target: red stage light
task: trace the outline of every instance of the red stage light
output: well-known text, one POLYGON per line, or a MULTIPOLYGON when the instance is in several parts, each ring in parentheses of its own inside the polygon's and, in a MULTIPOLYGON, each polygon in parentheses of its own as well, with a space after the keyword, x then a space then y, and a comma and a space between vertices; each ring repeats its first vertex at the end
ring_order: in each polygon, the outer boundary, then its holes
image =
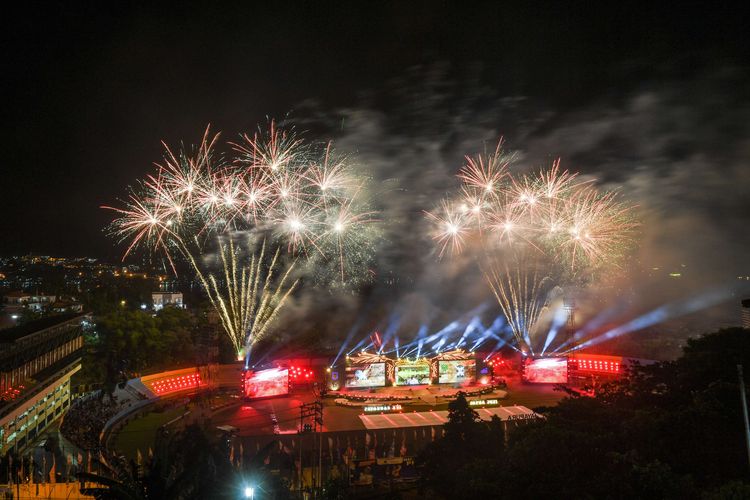
POLYGON ((621 363, 617 361, 609 360, 590 359, 582 358, 578 358, 571 360, 576 362, 579 370, 586 371, 595 371, 602 372, 619 373, 622 367, 621 363))
POLYGON ((157 394, 162 394, 195 388, 203 384, 199 374, 193 374, 163 379, 151 383, 152 390, 157 394))
MULTIPOLYGON (((303 367, 291 366, 288 368, 289 374, 289 378, 294 381, 301 379, 310 379, 314 377, 314 371, 303 367)), ((281 369, 282 367, 278 367, 281 369)))

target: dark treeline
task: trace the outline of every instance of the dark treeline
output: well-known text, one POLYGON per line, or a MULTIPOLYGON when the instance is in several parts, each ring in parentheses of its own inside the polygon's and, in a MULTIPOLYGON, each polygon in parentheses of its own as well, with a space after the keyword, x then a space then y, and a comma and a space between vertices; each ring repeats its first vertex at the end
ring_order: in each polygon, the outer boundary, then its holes
POLYGON ((722 330, 688 342, 681 357, 675 361, 633 368, 629 378, 600 387, 595 397, 580 397, 573 394, 554 408, 545 409, 543 421, 513 429, 505 436, 499 422, 481 423, 462 398, 451 404, 451 418, 443 438, 431 444, 422 454, 423 471, 422 490, 431 498, 680 498, 750 498, 749 467, 744 434, 737 365, 750 369, 750 331, 735 328, 722 330))

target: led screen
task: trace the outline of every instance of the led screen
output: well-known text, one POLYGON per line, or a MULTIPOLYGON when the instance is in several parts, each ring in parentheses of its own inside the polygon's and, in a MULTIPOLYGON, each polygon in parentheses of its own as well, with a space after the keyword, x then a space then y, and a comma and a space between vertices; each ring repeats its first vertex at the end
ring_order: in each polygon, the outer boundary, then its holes
POLYGON ((327 382, 328 389, 334 391, 338 391, 341 387, 341 383, 340 379, 339 372, 334 370, 328 373, 327 382))
POLYGON ((414 385, 429 384, 430 380, 430 367, 428 362, 423 363, 403 364, 396 366, 395 371, 396 380, 395 384, 400 386, 405 385, 414 385))
POLYGON ((385 363, 372 363, 374 364, 356 365, 346 367, 346 373, 345 386, 350 388, 369 387, 378 387, 385 386, 386 376, 385 363))
POLYGON ((568 374, 567 373, 567 358, 542 358, 538 359, 527 360, 524 370, 524 378, 527 382, 536 383, 567 383, 568 374))
POLYGON ((246 376, 244 384, 244 389, 245 397, 250 398, 258 398, 275 396, 288 394, 289 390, 289 376, 287 368, 272 368, 274 369, 263 370, 255 372, 246 372, 246 376))
POLYGON ((456 383, 469 382, 474 380, 476 371, 476 364, 475 360, 453 360, 451 361, 439 361, 439 383, 456 383))

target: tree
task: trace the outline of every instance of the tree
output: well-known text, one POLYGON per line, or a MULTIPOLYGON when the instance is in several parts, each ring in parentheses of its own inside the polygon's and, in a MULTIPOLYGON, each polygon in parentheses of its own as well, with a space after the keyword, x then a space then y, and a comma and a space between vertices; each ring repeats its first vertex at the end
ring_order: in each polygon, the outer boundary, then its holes
POLYGON ((291 498, 289 484, 264 470, 264 461, 271 449, 278 446, 278 441, 271 441, 239 469, 229 461, 229 447, 226 439, 211 437, 205 429, 191 424, 183 430, 172 434, 163 433, 157 439, 153 456, 142 466, 110 453, 104 461, 104 471, 98 474, 78 473, 78 479, 96 482, 98 486, 86 489, 82 493, 91 495, 99 500, 192 499, 234 499, 239 497, 239 491, 245 482, 249 481, 264 491, 264 497, 282 500, 291 498))
POLYGON ((21 310, 17 322, 18 325, 21 325, 29 323, 39 319, 43 317, 43 312, 32 309, 25 305, 21 310))
POLYGON ((195 348, 197 337, 196 319, 186 310, 172 307, 168 307, 160 310, 156 317, 156 327, 160 331, 161 341, 164 346, 164 351, 160 353, 160 363, 165 367, 191 366, 195 364, 196 356, 195 348))
POLYGON ((148 312, 119 308, 96 319, 96 334, 87 336, 85 371, 84 377, 89 381, 103 382, 105 386, 113 389, 115 384, 128 379, 146 370, 161 370, 195 365, 196 355, 195 345, 197 333, 196 319, 191 316, 189 312, 181 309, 167 308, 159 312, 156 316, 148 312))
POLYGON ((120 456, 109 454, 103 462, 104 472, 99 474, 81 473, 77 474, 79 479, 95 482, 100 486, 86 489, 82 493, 92 495, 99 500, 137 500, 153 498, 168 500, 172 499, 203 498, 233 498, 227 487, 232 471, 227 450, 222 447, 220 442, 211 439, 202 428, 192 425, 172 436, 163 435, 157 442, 153 457, 149 458, 145 465, 141 466, 120 456))
POLYGON ((456 439, 465 439, 470 432, 476 427, 474 425, 479 419, 478 413, 470 407, 467 400, 464 392, 459 392, 455 400, 449 403, 449 410, 448 421, 445 425, 446 435, 451 436, 455 435, 456 439))
POLYGON ((426 447, 418 458, 423 467, 422 480, 422 489, 435 497, 453 497, 479 494, 487 488, 476 480, 472 485, 467 479, 480 480, 482 470, 490 470, 499 466, 503 450, 504 433, 502 423, 496 418, 489 422, 480 421, 477 413, 469 405, 464 393, 459 393, 456 399, 450 403, 448 421, 444 427, 445 432, 444 436, 426 447), (470 464, 474 467, 469 473, 464 473, 464 468, 470 464))
POLYGON ((688 342, 681 357, 674 361, 634 367, 626 378, 601 386, 594 397, 572 395, 546 411, 544 420, 519 427, 510 432, 507 447, 497 436, 502 434, 481 432, 482 425, 471 420, 470 410, 457 400, 444 436, 427 448, 424 454, 424 487, 436 497, 479 495, 501 498, 722 498, 740 498, 750 487, 746 481, 747 464, 736 365, 750 366, 750 331, 735 328, 722 330, 688 342))

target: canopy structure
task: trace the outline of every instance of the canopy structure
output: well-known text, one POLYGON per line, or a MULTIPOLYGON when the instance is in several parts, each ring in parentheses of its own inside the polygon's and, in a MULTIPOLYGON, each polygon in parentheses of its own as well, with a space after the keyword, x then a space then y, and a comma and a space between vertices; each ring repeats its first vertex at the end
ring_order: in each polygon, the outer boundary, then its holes
MULTIPOLYGON (((413 412, 370 415, 360 415, 361 421, 368 430, 405 428, 410 427, 437 426, 445 424, 448 420, 448 411, 433 411, 429 412, 413 412)), ((493 416, 497 416, 501 421, 523 420, 539 418, 541 417, 526 406, 508 406, 504 407, 475 409, 481 419, 487 421, 491 420, 493 416)))
POLYGON ((370 353, 363 351, 353 356, 347 356, 347 360, 349 364, 363 364, 386 363, 393 363, 394 360, 382 354, 370 353))
POLYGON ((475 359, 476 355, 474 352, 467 352, 461 349, 456 349, 440 353, 433 357, 431 361, 438 361, 461 360, 470 360, 475 359))

